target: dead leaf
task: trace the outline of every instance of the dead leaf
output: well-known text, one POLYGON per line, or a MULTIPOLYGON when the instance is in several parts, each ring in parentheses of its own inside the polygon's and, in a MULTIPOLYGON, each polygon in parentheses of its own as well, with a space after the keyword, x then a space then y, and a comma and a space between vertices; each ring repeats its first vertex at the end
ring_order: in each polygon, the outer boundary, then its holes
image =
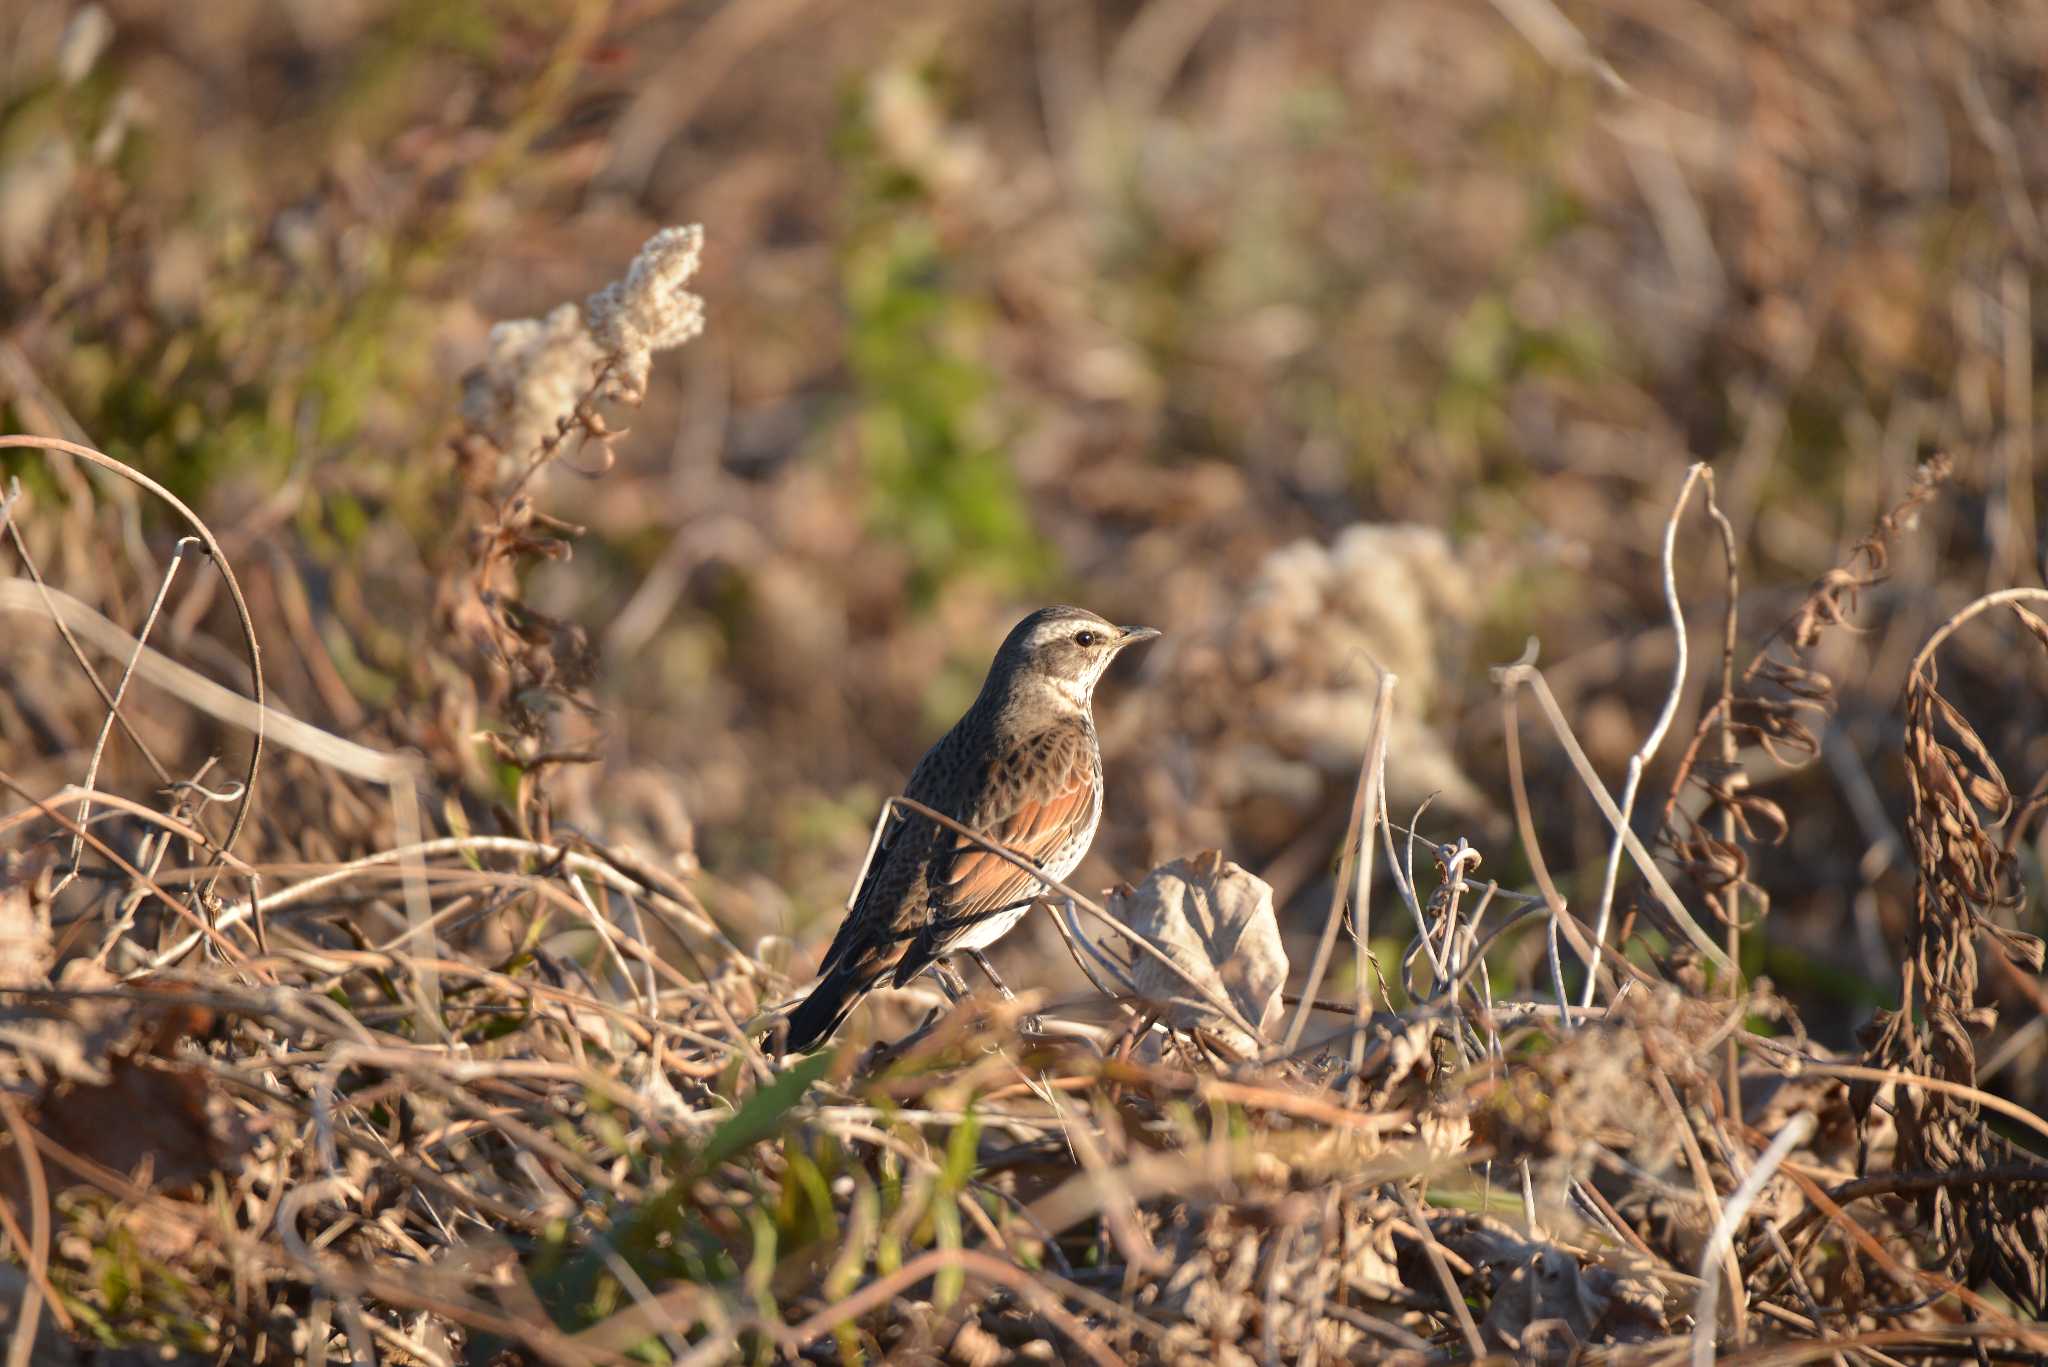
POLYGON ((1176 1000, 1163 1018, 1175 1029, 1206 1028, 1242 1052, 1251 1053, 1274 1037, 1284 1011, 1280 993, 1287 977, 1288 961, 1277 926, 1269 885, 1212 850, 1156 868, 1136 890, 1120 890, 1110 897, 1109 911, 1132 932, 1149 940, 1211 994, 1229 1001, 1262 1038, 1254 1041, 1201 1000, 1186 980, 1149 955, 1136 955, 1133 982, 1144 996, 1176 1000))
POLYGON ((60 1089, 39 1108, 38 1128, 69 1151, 120 1173, 137 1176, 159 1187, 180 1186, 218 1170, 231 1170, 253 1138, 225 1098, 210 1087, 210 1076, 196 1067, 117 1056, 110 1061, 110 1081, 104 1086, 74 1085, 60 1089))
MULTIPOLYGON (((70 1065, 52 1068, 29 1118, 30 1125, 72 1154, 161 1189, 197 1182, 218 1171, 233 1172, 253 1145, 259 1128, 241 1114, 210 1072, 182 1057, 181 1041, 212 1029, 214 1014, 208 1008, 177 999, 182 985, 172 980, 142 980, 128 985, 133 995, 81 997, 64 1003, 40 1023, 47 1061, 70 1065)), ((61 975, 68 987, 83 988, 113 984, 105 972, 83 961, 72 961, 61 975)), ((0 1155, 0 1195, 18 1202, 23 1192, 21 1167, 11 1154, 0 1155)), ((51 1174, 53 1182, 69 1182, 69 1175, 51 1174)))

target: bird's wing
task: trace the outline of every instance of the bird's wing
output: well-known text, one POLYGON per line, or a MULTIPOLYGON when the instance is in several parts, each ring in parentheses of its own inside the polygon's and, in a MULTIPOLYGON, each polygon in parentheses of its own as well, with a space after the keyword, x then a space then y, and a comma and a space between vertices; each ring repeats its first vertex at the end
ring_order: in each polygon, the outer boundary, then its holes
POLYGON ((905 824, 904 814, 893 807, 888 814, 861 883, 821 964, 820 972, 830 971, 862 937, 868 919, 863 910, 872 900, 905 824))
MULTIPOLYGON (((1043 866, 1090 825, 1095 811, 1095 766, 1088 735, 1078 728, 1061 727, 1024 741, 998 757, 983 789, 985 799, 976 813, 963 814, 962 822, 1036 865, 1043 866)), ((1044 883, 1014 863, 958 834, 949 833, 952 847, 935 857, 931 883, 931 917, 896 969, 897 982, 906 982, 980 919, 1028 900, 1044 890, 1044 883)))
MULTIPOLYGON (((926 844, 910 833, 911 814, 900 808, 890 807, 861 883, 821 963, 820 972, 827 973, 853 954, 865 959, 881 959, 905 941, 894 935, 897 909, 881 907, 885 883, 900 894, 905 883, 895 857, 899 846, 926 844)), ((948 737, 928 751, 913 771, 906 786, 907 794, 920 794, 928 790, 927 776, 948 737)), ((917 852, 906 848, 904 856, 915 859, 917 852)), ((916 818, 921 827, 931 825, 924 818, 916 818)))

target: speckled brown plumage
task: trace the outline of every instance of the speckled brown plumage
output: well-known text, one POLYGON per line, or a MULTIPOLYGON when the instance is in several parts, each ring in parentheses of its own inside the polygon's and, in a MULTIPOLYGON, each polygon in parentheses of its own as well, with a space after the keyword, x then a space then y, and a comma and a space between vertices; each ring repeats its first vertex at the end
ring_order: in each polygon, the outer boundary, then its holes
MULTIPOLYGON (((1085 610, 1056 606, 1020 621, 1000 648, 975 703, 915 768, 904 793, 1027 857, 1050 879, 1064 879, 1085 855, 1100 817, 1103 778, 1091 707, 1094 685, 1123 647, 1157 634, 1147 628, 1120 628, 1085 610)), ((1009 931, 1044 887, 1040 879, 920 815, 901 812, 886 828, 853 905, 824 958, 820 983, 789 1017, 788 1048, 800 1051, 829 1036, 861 997, 886 977, 899 986, 954 952, 977 953, 1009 931)))

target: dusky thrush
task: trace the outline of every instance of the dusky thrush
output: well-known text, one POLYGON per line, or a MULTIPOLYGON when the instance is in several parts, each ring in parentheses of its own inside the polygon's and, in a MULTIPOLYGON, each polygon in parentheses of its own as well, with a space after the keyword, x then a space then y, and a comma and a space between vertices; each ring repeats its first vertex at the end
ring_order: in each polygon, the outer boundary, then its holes
POLYGON ((983 952, 1015 925, 1050 880, 1065 880, 1086 854, 1099 822, 1103 788, 1100 752, 1092 714, 1093 689, 1110 663, 1125 647, 1160 634, 1149 627, 1119 627, 1082 608, 1048 607, 1026 617, 1006 637, 972 706, 915 768, 904 793, 1032 862, 1038 877, 925 817, 898 808, 887 822, 857 894, 822 963, 820 982, 789 1016, 787 1048, 802 1051, 829 1037, 863 997, 887 977, 900 987, 928 968, 956 1000, 964 987, 945 959, 963 952, 1008 996, 983 952))

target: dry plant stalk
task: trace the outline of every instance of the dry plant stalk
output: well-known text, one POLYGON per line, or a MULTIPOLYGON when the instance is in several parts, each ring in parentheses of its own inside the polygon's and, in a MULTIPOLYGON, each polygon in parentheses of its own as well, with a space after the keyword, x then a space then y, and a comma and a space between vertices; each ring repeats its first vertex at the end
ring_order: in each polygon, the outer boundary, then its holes
POLYGON ((648 240, 623 277, 576 304, 563 303, 543 318, 500 323, 490 331, 488 360, 464 378, 464 429, 453 444, 468 493, 466 561, 443 575, 437 614, 453 634, 470 646, 472 668, 485 684, 471 710, 503 714, 509 733, 465 724, 521 776, 514 814, 522 836, 550 840, 545 784, 550 768, 592 759, 555 721, 562 708, 588 712, 584 693, 595 674, 596 649, 585 627, 532 609, 521 597, 521 574, 535 562, 566 559, 583 529, 548 514, 535 502, 535 481, 552 461, 595 448, 601 471, 611 464, 610 443, 623 433, 606 423, 602 404, 637 406, 644 397, 653 353, 685 345, 703 332, 703 300, 685 288, 702 260, 703 229, 693 225, 663 229, 648 240))
MULTIPOLYGON (((1981 939, 2026 973, 2040 974, 2044 963, 2043 941, 2004 924, 2002 918, 2025 904, 2021 852, 2048 805, 2048 777, 2023 800, 2012 789, 1989 749, 1959 709, 1940 694, 1936 652, 1960 626, 1996 608, 2006 607, 2038 645, 2048 650, 2048 625, 2034 609, 2048 603, 2048 590, 2012 589, 1978 599, 1943 622, 1915 657, 1907 680, 1905 752, 1913 803, 1907 826, 1918 876, 1898 1011, 1882 1014, 1869 1029, 1868 1062, 1877 1067, 1967 1085, 1976 1082, 1975 1037, 1992 1029, 1996 1007, 1978 1001, 1978 946, 1981 939)), ((1952 1271, 1972 1283, 1988 1280, 2038 1318, 2048 1315, 2048 1204, 2037 1187, 1987 1184, 1967 1187, 1933 1186, 1919 1192, 1919 1209, 1952 1271)), ((1895 1171, 1969 1171, 2019 1158, 2013 1145, 1986 1128, 1977 1101, 1914 1088, 1899 1088, 1892 1112, 1898 1135, 1895 1171)), ((1855 1088, 1859 1112, 1876 1099, 1876 1085, 1864 1081, 1855 1088)))
POLYGON ((1738 678, 1734 671, 1739 581, 1735 566, 1733 532, 1715 501, 1711 477, 1707 482, 1708 511, 1720 528, 1728 569, 1721 686, 1716 701, 1702 715, 1680 761, 1665 802, 1658 842, 1701 892, 1717 918, 1734 935, 1743 928, 1745 902, 1759 917, 1769 912, 1767 895, 1750 877, 1752 846, 1781 844, 1790 832, 1790 817, 1779 804, 1753 791, 1737 757, 1742 746, 1757 745, 1777 763, 1795 767, 1809 762, 1820 753, 1820 733, 1833 710, 1834 682, 1806 662, 1827 630, 1849 624, 1863 593, 1885 580, 1892 539, 1912 521, 1954 471, 1949 457, 1938 455, 1921 465, 1907 494, 1877 521, 1844 562, 1817 580, 1795 612, 1766 638, 1738 678), (1683 811, 1679 801, 1689 787, 1703 792, 1706 801, 1697 815, 1683 811))

